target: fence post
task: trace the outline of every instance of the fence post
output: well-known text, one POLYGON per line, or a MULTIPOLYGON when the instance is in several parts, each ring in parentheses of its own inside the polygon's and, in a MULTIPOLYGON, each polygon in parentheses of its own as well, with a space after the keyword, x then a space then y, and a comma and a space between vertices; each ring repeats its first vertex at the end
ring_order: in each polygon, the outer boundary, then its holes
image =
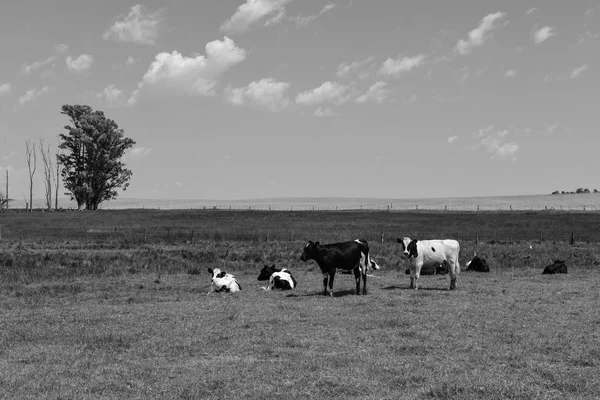
POLYGON ((571 232, 570 243, 572 245, 574 245, 574 234, 575 233, 571 232))
POLYGON ((540 243, 544 242, 543 241, 543 233, 544 232, 540 231, 540 243))
POLYGON ((478 233, 476 233, 475 243, 477 246, 478 242, 478 233))
POLYGON ((381 243, 384 243, 384 233, 382 230, 381 235, 381 243))
POLYGON ((146 244, 147 240, 147 228, 145 228, 144 231, 144 241, 146 244))
POLYGON ((290 230, 289 235, 289 241, 292 242, 292 230, 290 230))
POLYGON ((193 228, 191 232, 190 243, 193 241, 194 235, 194 230, 193 228))

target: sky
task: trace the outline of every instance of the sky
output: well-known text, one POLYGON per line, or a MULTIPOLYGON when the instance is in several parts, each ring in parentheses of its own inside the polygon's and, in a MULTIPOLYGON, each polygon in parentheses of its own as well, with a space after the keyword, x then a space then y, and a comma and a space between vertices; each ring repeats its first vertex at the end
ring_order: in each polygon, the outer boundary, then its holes
MULTIPOLYGON (((25 143, 43 141, 55 153, 59 135, 70 121, 60 111, 63 104, 86 104, 115 121, 136 144, 123 158, 133 173, 129 188, 119 196, 125 198, 228 200, 289 197, 361 197, 384 198, 461 197, 539 194, 600 187, 600 111, 600 3, 596 0, 459 0, 451 1, 353 0, 260 0, 178 1, 4 0, 0 6, 0 186, 4 189, 8 169, 10 198, 23 198, 30 191, 25 143)), ((44 198, 43 167, 39 155, 33 197, 44 198)))

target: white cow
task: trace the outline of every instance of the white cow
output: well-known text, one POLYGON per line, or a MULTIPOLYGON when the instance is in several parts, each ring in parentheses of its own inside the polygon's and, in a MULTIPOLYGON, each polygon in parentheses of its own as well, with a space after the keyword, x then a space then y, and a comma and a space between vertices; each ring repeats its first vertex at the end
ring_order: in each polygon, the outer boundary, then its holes
POLYGON ((447 266, 450 274, 450 290, 456 289, 456 280, 457 276, 460 271, 459 258, 460 246, 458 241, 452 239, 436 240, 411 240, 408 236, 401 239, 399 237, 396 241, 402 245, 404 255, 409 258, 410 264, 410 288, 418 289, 418 281, 422 266, 428 266, 437 267, 441 265, 447 266))
MULTIPOLYGON (((211 282, 211 287, 212 291, 217 292, 236 292, 241 290, 241 287, 233 275, 220 270, 219 268, 212 269, 208 267, 208 272, 212 275, 211 282)), ((208 295, 211 291, 209 289, 208 295)))

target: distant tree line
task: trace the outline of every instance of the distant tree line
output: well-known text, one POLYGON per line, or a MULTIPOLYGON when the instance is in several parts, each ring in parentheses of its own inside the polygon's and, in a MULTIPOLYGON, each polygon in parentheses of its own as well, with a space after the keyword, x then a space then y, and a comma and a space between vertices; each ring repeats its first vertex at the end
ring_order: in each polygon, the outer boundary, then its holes
MULTIPOLYGON (((568 192, 564 191, 556 191, 552 192, 552 195, 563 194, 577 194, 588 193, 592 193, 588 188, 579 188, 575 191, 568 192)), ((596 189, 593 189, 593 193, 598 193, 600 192, 596 189)))

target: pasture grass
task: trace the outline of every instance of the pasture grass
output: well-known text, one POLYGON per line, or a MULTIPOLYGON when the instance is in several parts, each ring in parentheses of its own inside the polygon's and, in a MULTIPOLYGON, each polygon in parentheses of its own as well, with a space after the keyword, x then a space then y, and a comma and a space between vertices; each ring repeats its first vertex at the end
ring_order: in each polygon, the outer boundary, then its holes
MULTIPOLYGON (((596 399, 600 390, 600 292, 600 249, 598 244, 534 243, 461 241, 461 271, 455 291, 448 291, 449 276, 422 276, 419 291, 409 290, 406 264, 396 243, 370 241, 372 256, 383 268, 368 278, 368 296, 354 296, 354 277, 337 273, 334 285, 334 299, 322 296, 322 275, 314 262, 299 262, 303 241, 198 240, 191 243, 135 243, 125 246, 113 241, 55 240, 51 237, 44 241, 0 241, 0 399, 76 398, 273 399, 283 398, 388 399, 596 399), (257 278, 261 267, 267 263, 291 269, 299 285, 292 291, 263 291, 257 278), (207 267, 218 267, 235 274, 244 289, 237 294, 208 293, 210 288, 207 267), (487 259, 492 271, 488 274, 465 272, 465 264, 475 251, 487 259), (542 268, 556 258, 567 261, 568 275, 541 275, 542 268)), ((358 229, 362 219, 349 214, 348 229, 358 229)), ((315 235, 311 228, 298 232, 308 237, 315 235)), ((430 229, 427 217, 420 229, 430 229)))

